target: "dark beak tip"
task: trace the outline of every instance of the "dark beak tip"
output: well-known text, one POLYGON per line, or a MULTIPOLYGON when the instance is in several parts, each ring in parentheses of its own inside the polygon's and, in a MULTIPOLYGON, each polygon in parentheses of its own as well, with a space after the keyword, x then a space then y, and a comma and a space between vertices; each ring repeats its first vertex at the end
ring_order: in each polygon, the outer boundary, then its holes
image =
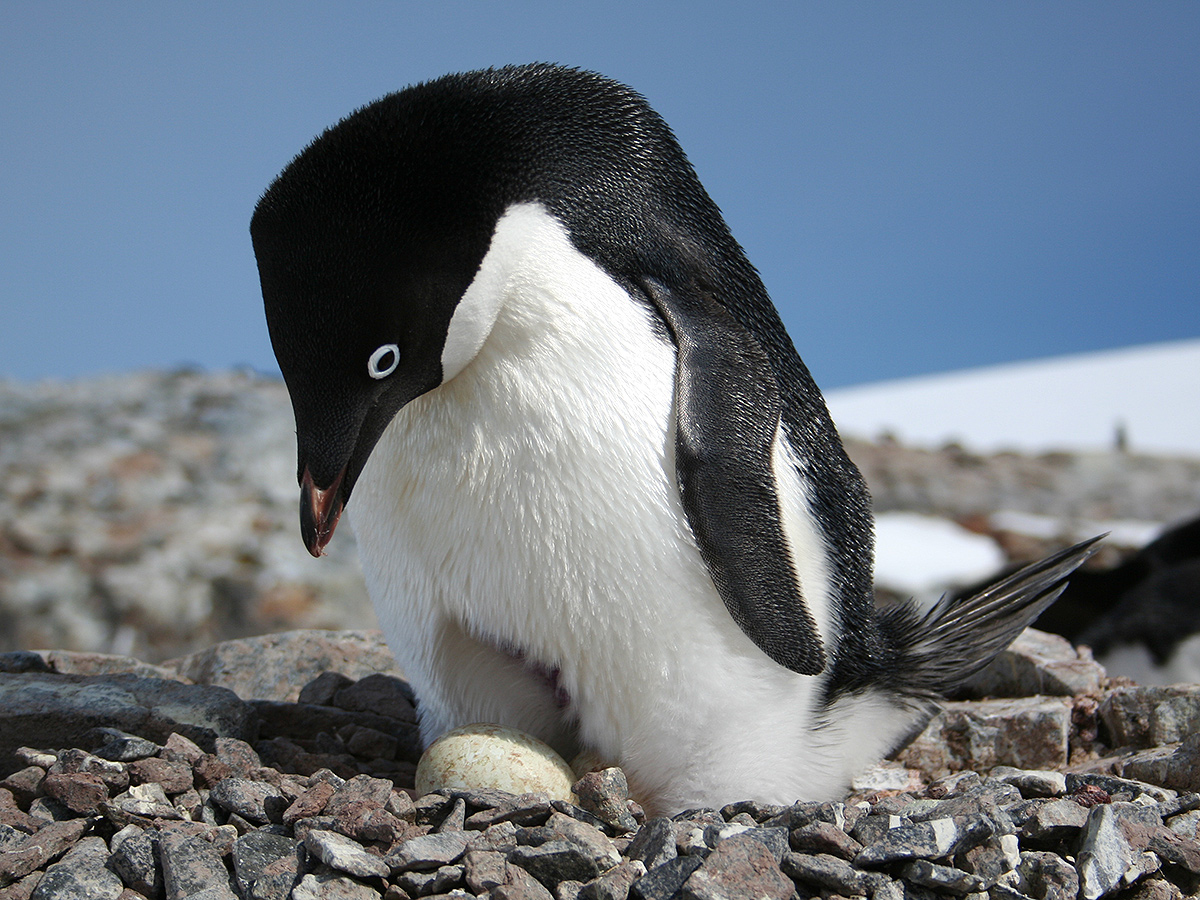
POLYGON ((341 491, 345 469, 338 473, 330 485, 324 489, 316 487, 307 466, 301 478, 300 515, 301 534, 306 547, 312 556, 318 558, 324 554, 324 549, 332 538, 344 506, 341 491))

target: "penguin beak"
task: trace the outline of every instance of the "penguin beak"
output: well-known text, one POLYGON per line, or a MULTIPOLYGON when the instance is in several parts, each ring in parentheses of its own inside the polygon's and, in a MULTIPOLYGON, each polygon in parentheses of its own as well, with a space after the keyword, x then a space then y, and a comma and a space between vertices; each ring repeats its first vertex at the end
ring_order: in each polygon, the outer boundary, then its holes
POLYGON ((346 470, 342 469, 327 488, 320 488, 315 485, 307 465, 301 478, 300 519, 302 538, 310 554, 319 558, 332 537, 344 506, 341 489, 346 470))

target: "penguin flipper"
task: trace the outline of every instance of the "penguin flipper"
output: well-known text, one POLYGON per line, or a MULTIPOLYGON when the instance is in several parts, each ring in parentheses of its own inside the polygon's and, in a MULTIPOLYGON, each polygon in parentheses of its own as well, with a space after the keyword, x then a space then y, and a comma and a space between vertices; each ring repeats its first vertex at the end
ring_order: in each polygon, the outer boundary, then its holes
POLYGON ((773 447, 779 431, 782 405, 778 385, 768 357, 757 341, 728 314, 711 293, 695 285, 684 291, 671 290, 658 281, 646 279, 640 285, 664 320, 676 345, 676 474, 686 516, 710 574, 727 609, 740 629, 774 661, 800 674, 815 675, 825 668, 825 652, 816 624, 804 600, 783 529, 773 470, 773 447))
POLYGON ((1073 571, 1098 550, 1097 544, 1106 535, 1100 535, 1075 545, 1025 567, 964 599, 947 594, 923 615, 910 604, 900 604, 883 611, 881 625, 896 650, 893 688, 909 696, 930 697, 948 692, 985 666, 1059 597, 1073 571))

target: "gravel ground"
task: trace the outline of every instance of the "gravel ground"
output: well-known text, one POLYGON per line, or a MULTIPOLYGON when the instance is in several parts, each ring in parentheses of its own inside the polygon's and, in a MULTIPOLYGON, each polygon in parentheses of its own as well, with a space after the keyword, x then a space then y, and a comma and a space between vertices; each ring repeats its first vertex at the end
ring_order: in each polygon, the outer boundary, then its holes
POLYGON ((1200 889, 1200 685, 1147 688, 1108 678, 1091 658, 1056 637, 1029 632, 963 694, 984 697, 950 702, 910 746, 857 780, 850 795, 833 802, 770 806, 743 801, 663 818, 646 818, 618 768, 589 773, 575 786, 576 803, 482 789, 415 794, 412 785, 419 750, 413 696, 400 677, 373 672, 385 647, 374 632, 297 632, 224 644, 158 667, 127 658, 58 652, 0 654, 0 898, 406 898, 422 896, 568 898, 870 897, 886 900, 948 896, 995 900, 1193 897, 1200 889))

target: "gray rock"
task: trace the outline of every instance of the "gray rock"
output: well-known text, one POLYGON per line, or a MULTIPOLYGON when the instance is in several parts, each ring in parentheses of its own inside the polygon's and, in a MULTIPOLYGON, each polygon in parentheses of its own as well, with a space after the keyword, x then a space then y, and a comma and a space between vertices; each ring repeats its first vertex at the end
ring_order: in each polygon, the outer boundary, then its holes
POLYGON ((459 831, 464 830, 466 819, 466 802, 461 798, 456 798, 446 816, 434 831, 438 832, 459 831))
POLYGON ((701 866, 704 860, 699 857, 675 857, 648 871, 646 875, 636 881, 631 887, 629 896, 630 900, 670 900, 676 896, 693 872, 701 866))
POLYGON ((79 814, 69 809, 66 805, 51 797, 44 796, 36 799, 30 804, 29 813, 34 818, 49 821, 61 821, 74 818, 79 814))
POLYGON ((594 860, 602 872, 619 863, 621 854, 611 840, 595 826, 582 822, 555 811, 548 820, 545 827, 555 835, 555 839, 565 839, 578 846, 594 860))
POLYGON ((738 814, 748 814, 755 822, 760 824, 783 813, 786 807, 774 804, 766 804, 751 800, 746 800, 728 804, 720 810, 720 814, 726 821, 730 821, 738 814))
POLYGON ((24 839, 26 833, 6 824, 0 823, 0 852, 5 852, 13 848, 24 839))
POLYGON ((802 828, 795 829, 790 835, 790 847, 797 852, 814 854, 821 853, 829 854, 845 860, 853 859, 863 848, 862 844, 839 828, 824 822, 815 822, 802 828))
POLYGON ((1080 896, 1085 900, 1095 900, 1133 881, 1131 874, 1137 870, 1137 860, 1134 852, 1119 825, 1119 816, 1111 805, 1098 805, 1091 810, 1081 837, 1077 859, 1077 867, 1080 878, 1080 896))
MULTIPOLYGON (((333 696, 332 705, 351 711, 365 711, 411 723, 416 723, 415 696, 410 685, 400 677, 379 671, 375 671, 358 678, 355 682, 340 687, 333 696)), ((398 672, 394 662, 389 668, 393 672, 398 672)))
POLYGON ((371 887, 335 872, 314 874, 306 874, 291 892, 291 900, 379 900, 380 895, 378 891, 371 887))
POLYGON ((522 867, 550 890, 561 881, 568 880, 587 882, 601 874, 604 869, 590 852, 577 844, 566 840, 555 840, 536 846, 519 846, 507 855, 508 864, 522 867))
POLYGON ((0 767, 12 768, 18 746, 32 744, 47 747, 78 747, 86 734, 97 727, 113 727, 160 742, 176 731, 202 743, 212 744, 217 735, 254 739, 258 722, 249 706, 228 690, 125 675, 103 676, 50 675, 42 673, 20 674, 0 674, 0 767))
POLYGON ((58 862, 50 866, 32 893, 31 900, 116 900, 123 890, 122 880, 104 866, 110 852, 105 843, 100 837, 84 837, 58 862))
POLYGON ((553 894, 528 872, 517 866, 509 866, 507 882, 491 891, 491 900, 554 900, 553 894))
POLYGON ((1054 799, 1039 804, 1025 822, 1021 829, 1021 836, 1026 839, 1041 843, 1053 843, 1073 838, 1088 821, 1088 810, 1072 800, 1062 799, 1054 799))
POLYGON ((643 862, 648 870, 653 869, 664 862, 677 856, 674 825, 670 820, 662 817, 648 819, 636 833, 626 849, 626 857, 643 862))
POLYGON ((224 686, 245 699, 298 702, 301 688, 323 673, 340 673, 350 680, 403 675, 378 630, 334 631, 297 630, 225 641, 176 661, 170 665, 181 675, 197 683, 224 686))
POLYGON ((781 813, 762 822, 763 827, 784 827, 790 830, 803 827, 816 822, 825 822, 849 833, 866 814, 857 808, 841 802, 800 802, 784 809, 781 813))
POLYGON ((977 876, 953 867, 935 864, 927 860, 914 860, 903 865, 899 870, 902 877, 908 882, 927 887, 939 892, 963 896, 970 893, 981 891, 985 886, 983 880, 977 876))
POLYGON ((506 853, 518 846, 517 835, 519 829, 512 822, 502 822, 487 828, 483 832, 469 838, 471 849, 479 849, 492 850, 506 853))
POLYGON ((858 794, 891 791, 920 791, 925 783, 921 772, 897 762, 889 760, 882 760, 855 774, 851 781, 851 789, 858 794))
POLYGON ((864 846, 876 843, 884 838, 889 831, 901 825, 911 824, 910 821, 899 816, 886 814, 871 814, 860 817, 850 832, 851 836, 859 843, 864 846))
POLYGON ((1145 795, 1157 802, 1169 802, 1177 796, 1174 791, 1136 780, 1097 773, 1068 773, 1065 777, 1067 793, 1072 794, 1079 792, 1084 786, 1098 787, 1111 795, 1126 794, 1132 799, 1145 795))
POLYGON ((1200 810, 1193 810, 1167 819, 1165 824, 1173 831, 1188 839, 1195 840, 1200 839, 1200 810))
MULTIPOLYGON (((295 700, 300 703, 307 705, 331 705, 334 697, 338 690, 354 683, 353 679, 339 672, 333 671, 323 671, 303 686, 295 700)), ((285 695, 275 692, 278 700, 287 700, 291 697, 290 691, 285 695)))
POLYGON ((1022 852, 1017 869, 1019 877, 1016 887, 1022 892, 1039 900, 1074 900, 1079 893, 1080 883, 1079 875, 1074 866, 1055 853, 1034 851, 1022 852))
POLYGON ((634 882, 646 874, 647 870, 643 862, 627 859, 595 879, 583 885, 577 895, 578 900, 626 900, 634 882))
POLYGON ((607 825, 603 820, 579 806, 562 800, 555 799, 551 801, 551 808, 563 814, 601 829, 607 833, 614 831, 611 826, 607 825))
POLYGON ((917 804, 910 804, 905 811, 914 822, 929 821, 940 818, 956 818, 962 816, 985 819, 995 834, 1014 833, 1015 825, 1003 806, 1021 801, 1021 794, 1014 786, 994 781, 989 781, 933 802, 931 806, 913 809, 917 804))
POLYGON ((255 824, 264 824, 268 822, 282 822, 284 813, 290 804, 279 789, 268 783, 230 776, 212 787, 210 794, 211 801, 228 812, 234 813, 255 824))
POLYGON ((159 836, 159 851, 163 874, 164 900, 236 900, 230 877, 220 854, 214 844, 198 835, 167 831, 159 836))
POLYGON ((282 859, 295 859, 299 865, 299 842, 288 836, 270 833, 265 831, 252 831, 239 837, 234 843, 231 856, 236 883, 239 891, 243 896, 248 895, 256 882, 268 867, 282 859))
MULTIPOLYGON (((874 888, 871 894, 872 900, 905 900, 907 893, 902 882, 894 881, 888 878, 882 878, 874 888)), ((968 900, 987 900, 987 894, 980 894, 973 897, 968 897, 968 900)))
POLYGON ((521 825, 537 825, 545 822, 552 812, 552 808, 549 796, 540 792, 532 792, 514 796, 510 795, 501 803, 468 816, 465 820, 464 827, 473 830, 481 830, 498 823, 508 821, 521 825))
POLYGON ((128 826, 127 833, 117 845, 116 834, 111 842, 115 845, 107 863, 108 867, 117 874, 128 887, 150 898, 160 897, 163 889, 163 880, 158 855, 157 840, 152 834, 134 826, 128 826))
POLYGON ((1169 781, 1169 769, 1171 760, 1177 748, 1173 745, 1149 748, 1126 755, 1122 753, 1115 767, 1116 771, 1125 778, 1156 785, 1167 785, 1169 781))
POLYGON ((992 826, 982 819, 971 822, 959 819, 942 818, 891 829, 879 840, 866 846, 854 859, 854 865, 872 867, 909 859, 940 859, 948 857, 980 842, 993 834, 992 826))
POLYGON ((18 843, 0 855, 0 888, 21 879, 67 852, 83 834, 88 823, 81 819, 71 819, 60 822, 53 822, 42 827, 34 834, 28 835, 18 843))
POLYGON ((1200 732, 1200 688, 1192 685, 1118 687, 1109 692, 1100 705, 1099 714, 1110 734, 1114 746, 1148 747, 1183 741, 1190 736, 1200 732))
POLYGON ((487 850, 470 850, 462 858, 465 882, 469 890, 476 894, 487 892, 507 882, 508 867, 503 852, 487 850))
POLYGON ((1027 698, 947 703, 925 728, 896 758, 904 764, 925 772, 938 774, 968 768, 989 769, 1002 764, 1024 769, 1051 769, 1066 766, 1072 704, 1069 698, 1031 697, 1027 698))
POLYGON ((464 832, 446 832, 430 834, 413 838, 404 842, 390 851, 384 859, 393 872, 416 870, 428 871, 457 862, 464 854, 472 838, 464 832))
POLYGON ((111 738, 97 748, 94 755, 103 759, 115 762, 129 762, 155 756, 162 750, 161 746, 153 741, 134 735, 125 734, 113 729, 102 729, 109 734, 111 738))
POLYGON ((1066 776, 1061 772, 1045 770, 1028 770, 1002 766, 993 769, 989 774, 990 778, 1015 786, 1024 798, 1044 798, 1061 797, 1067 790, 1066 776))
POLYGON ((1169 787, 1187 791, 1200 791, 1200 734, 1193 734, 1186 738, 1167 761, 1164 781, 1169 787))
POLYGON ((1149 804, 1142 802, 1133 802, 1113 800, 1108 806, 1118 818, 1127 831, 1130 825, 1139 827, 1143 829, 1157 830, 1163 826, 1157 804, 1149 804))
POLYGON ((1014 870, 1020 859, 1019 839, 1015 834, 995 835, 982 843, 963 852, 955 860, 957 867, 976 876, 981 880, 983 890, 990 889, 1014 870))
POLYGON ((106 817, 119 827, 134 823, 146 826, 153 824, 153 819, 179 820, 183 816, 170 801, 159 784, 152 783, 140 785, 135 785, 110 800, 105 806, 104 812, 106 817))
POLYGON ((798 883, 847 897, 854 896, 865 896, 871 892, 878 876, 858 869, 841 859, 825 853, 805 854, 788 852, 781 862, 782 871, 798 883))
POLYGON ((400 874, 395 878, 393 883, 412 897, 443 894, 461 885, 464 881, 465 867, 461 865, 451 865, 427 872, 412 870, 400 874))
POLYGON ((682 897, 686 900, 739 900, 746 897, 754 897, 763 900, 789 900, 795 892, 795 886, 781 870, 772 853, 763 842, 744 833, 721 841, 700 867, 687 878, 682 889, 682 897))
POLYGON ((968 895, 968 900, 983 900, 983 898, 991 898, 991 900, 1036 900, 1028 895, 1023 893, 1015 888, 1003 883, 998 883, 985 894, 977 895, 968 895))
POLYGON ((1102 680, 1106 677, 1104 669, 1093 660, 1089 651, 1076 648, 1062 636, 1027 628, 1012 644, 958 690, 955 695, 974 698, 993 697, 1027 697, 1039 695, 1072 696, 1099 692, 1102 680))
POLYGON ((636 831, 637 823, 629 811, 629 789, 625 774, 618 768, 608 768, 601 771, 588 773, 578 780, 572 789, 578 798, 580 806, 620 832, 625 833, 636 831))
POLYGON ((305 836, 304 843, 307 850, 331 868, 362 878, 383 877, 391 874, 391 867, 381 857, 368 853, 361 844, 345 836, 332 831, 312 830, 305 836))

